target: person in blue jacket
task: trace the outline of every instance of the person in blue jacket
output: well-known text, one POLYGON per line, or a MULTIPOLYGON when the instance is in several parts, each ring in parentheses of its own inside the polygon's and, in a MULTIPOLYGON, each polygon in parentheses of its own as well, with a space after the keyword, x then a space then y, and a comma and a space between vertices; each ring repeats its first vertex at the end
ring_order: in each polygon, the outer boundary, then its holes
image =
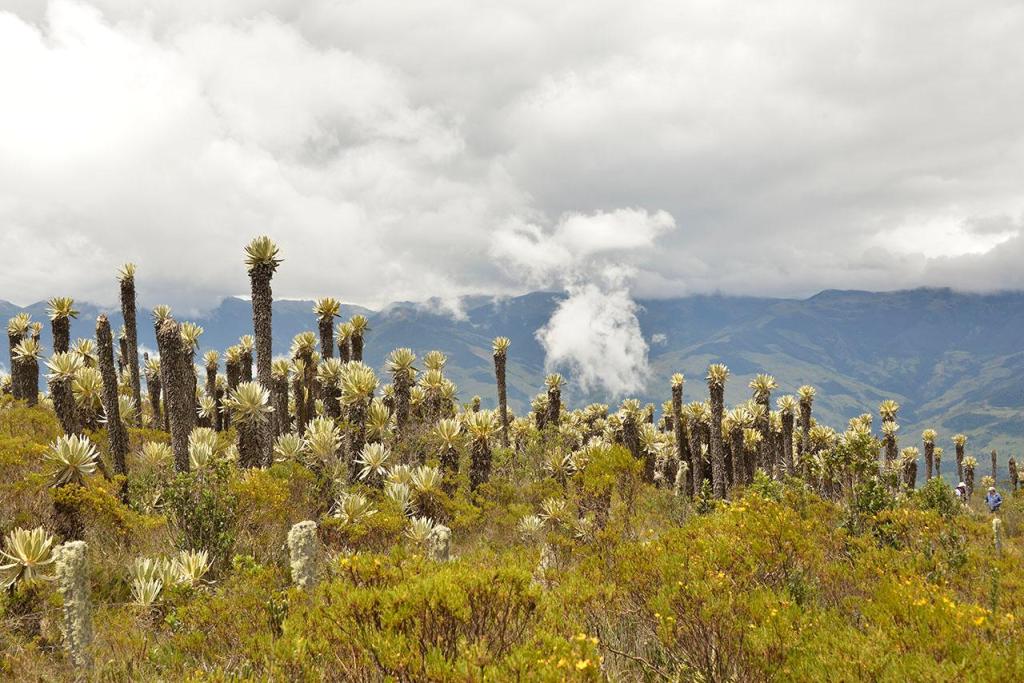
POLYGON ((994 513, 998 512, 1002 502, 1001 495, 996 491, 995 487, 989 487, 986 497, 986 502, 991 512, 994 513))

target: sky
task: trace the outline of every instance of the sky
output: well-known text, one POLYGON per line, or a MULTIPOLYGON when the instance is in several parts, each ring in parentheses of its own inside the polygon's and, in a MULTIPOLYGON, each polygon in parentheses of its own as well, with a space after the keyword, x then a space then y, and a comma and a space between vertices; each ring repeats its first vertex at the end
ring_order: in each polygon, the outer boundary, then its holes
POLYGON ((631 307, 637 297, 666 297, 705 292, 805 297, 825 288, 892 289, 937 285, 976 291, 1024 288, 1024 48, 1024 3, 1013 1, 769 0, 546 1, 390 0, 0 0, 0 298, 25 304, 59 294, 99 303, 116 302, 115 269, 126 260, 137 263, 140 299, 195 310, 214 307, 220 297, 248 291, 241 247, 255 234, 271 235, 285 260, 274 280, 275 295, 293 297, 331 296, 371 306, 437 296, 456 315, 460 294, 506 295, 545 287, 569 292, 569 304, 538 335, 552 335, 549 353, 558 355, 558 330, 595 314, 633 345, 631 307))

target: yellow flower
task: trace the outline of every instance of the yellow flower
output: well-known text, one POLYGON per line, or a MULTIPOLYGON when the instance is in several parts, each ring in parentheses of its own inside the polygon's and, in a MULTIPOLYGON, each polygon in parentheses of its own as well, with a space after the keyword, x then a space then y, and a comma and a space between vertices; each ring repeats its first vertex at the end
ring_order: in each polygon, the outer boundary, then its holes
POLYGON ((974 619, 974 623, 977 627, 978 626, 982 625, 985 621, 985 617, 986 616, 982 615, 977 617, 974 619))
POLYGON ((589 659, 585 659, 577 662, 576 665, 576 669, 582 671, 592 665, 589 659))

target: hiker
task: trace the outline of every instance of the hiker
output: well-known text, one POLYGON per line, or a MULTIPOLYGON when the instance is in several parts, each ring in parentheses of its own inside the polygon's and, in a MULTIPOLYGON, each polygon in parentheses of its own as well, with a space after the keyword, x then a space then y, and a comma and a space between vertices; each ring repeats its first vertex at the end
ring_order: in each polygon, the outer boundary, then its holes
POLYGON ((959 501, 960 502, 965 505, 967 504, 967 489, 965 483, 961 481, 954 490, 956 496, 959 501))
POLYGON ((991 513, 995 513, 999 511, 1002 501, 1001 495, 996 491, 995 487, 989 487, 986 497, 986 503, 987 503, 991 513))

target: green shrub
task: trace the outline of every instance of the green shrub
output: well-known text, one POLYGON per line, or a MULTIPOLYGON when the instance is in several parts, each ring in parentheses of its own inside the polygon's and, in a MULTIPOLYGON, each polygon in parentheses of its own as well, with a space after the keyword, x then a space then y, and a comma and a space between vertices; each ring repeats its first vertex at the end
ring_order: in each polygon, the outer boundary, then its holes
POLYGON ((214 564, 222 566, 231 556, 237 532, 235 524, 237 517, 237 497, 231 486, 231 477, 234 465, 225 461, 216 461, 209 467, 202 470, 179 473, 169 484, 166 491, 167 506, 172 516, 177 533, 179 546, 188 549, 204 549, 209 553, 214 564))

